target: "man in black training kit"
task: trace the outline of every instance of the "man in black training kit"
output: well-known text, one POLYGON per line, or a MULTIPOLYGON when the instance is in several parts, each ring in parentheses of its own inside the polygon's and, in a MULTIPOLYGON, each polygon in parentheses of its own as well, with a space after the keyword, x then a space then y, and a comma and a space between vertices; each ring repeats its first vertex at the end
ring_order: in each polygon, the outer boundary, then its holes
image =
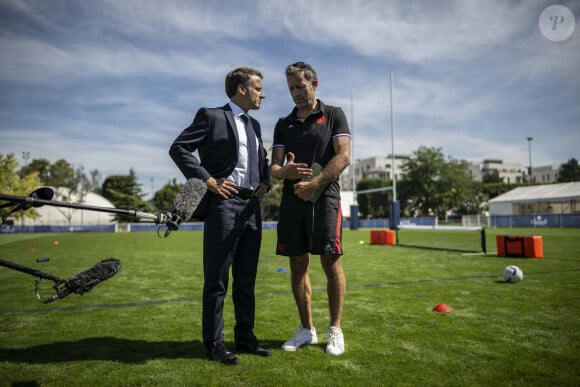
POLYGON ((330 317, 326 354, 339 355, 345 352, 344 336, 340 325, 346 287, 346 282, 341 262, 342 248, 342 217, 338 177, 350 163, 350 132, 345 115, 341 108, 326 105, 316 98, 317 75, 312 66, 303 62, 298 62, 287 67, 285 72, 290 93, 296 106, 288 116, 280 119, 275 126, 270 172, 273 177, 285 180, 279 214, 277 255, 290 256, 291 284, 301 323, 293 337, 282 345, 283 350, 294 351, 304 344, 317 344, 318 338, 313 323, 311 305, 312 290, 308 272, 311 254, 318 254, 327 279, 327 289, 330 317))
POLYGON ((265 96, 262 86, 262 74, 256 69, 241 67, 227 74, 225 82, 226 95, 231 99, 224 107, 199 109, 191 125, 178 136, 170 147, 170 155, 185 177, 202 179, 207 184, 207 192, 193 216, 204 220, 203 262, 204 266, 203 310, 202 322, 203 340, 211 360, 230 365, 238 364, 239 360, 224 347, 223 330, 224 326, 223 309, 229 281, 229 271, 231 266, 233 279, 232 292, 236 323, 234 329, 235 346, 237 350, 261 356, 271 356, 271 352, 261 347, 253 332, 255 313, 255 296, 254 291, 262 234, 262 224, 260 200, 270 188, 267 154, 262 144, 260 123, 246 114, 250 109, 258 110, 265 96), (198 150, 199 160, 191 153, 198 150))

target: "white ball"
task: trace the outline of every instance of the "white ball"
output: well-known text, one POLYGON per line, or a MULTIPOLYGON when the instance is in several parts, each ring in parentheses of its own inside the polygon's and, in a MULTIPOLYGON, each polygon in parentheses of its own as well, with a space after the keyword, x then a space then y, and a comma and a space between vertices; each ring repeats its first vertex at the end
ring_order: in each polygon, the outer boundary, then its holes
POLYGON ((516 283, 522 281, 524 276, 522 271, 519 267, 511 265, 505 268, 503 272, 503 277, 505 281, 511 283, 516 283))

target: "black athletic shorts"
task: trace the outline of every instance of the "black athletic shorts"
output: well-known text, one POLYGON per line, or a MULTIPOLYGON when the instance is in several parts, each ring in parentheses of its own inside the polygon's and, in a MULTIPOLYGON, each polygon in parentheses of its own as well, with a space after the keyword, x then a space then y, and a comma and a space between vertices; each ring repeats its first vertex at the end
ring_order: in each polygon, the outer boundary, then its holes
POLYGON ((277 230, 278 239, 276 251, 276 255, 291 256, 298 256, 306 253, 317 254, 333 254, 342 255, 342 215, 340 199, 329 196, 321 196, 316 203, 306 202, 289 192, 284 192, 281 200, 277 230))

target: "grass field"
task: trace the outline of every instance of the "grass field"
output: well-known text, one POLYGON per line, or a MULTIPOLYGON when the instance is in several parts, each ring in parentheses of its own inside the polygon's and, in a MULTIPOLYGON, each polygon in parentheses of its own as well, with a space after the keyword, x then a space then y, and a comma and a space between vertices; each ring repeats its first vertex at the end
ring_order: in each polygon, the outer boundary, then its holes
MULTIPOLYGON (((37 301, 32 276, 0 266, 0 385, 83 386, 186 386, 190 385, 241 386, 303 385, 310 386, 412 386, 580 385, 580 229, 487 229, 488 251, 495 251, 495 235, 543 235, 544 259, 505 258, 494 255, 463 255, 459 252, 369 245, 370 229, 344 230, 344 264, 348 285, 343 321, 347 353, 337 358, 324 354, 328 321, 324 276, 317 258, 311 266, 314 318, 321 343, 290 353, 279 348, 293 333, 299 322, 290 290, 287 259, 274 255, 275 231, 265 230, 257 283, 257 315, 255 332, 263 345, 274 352, 270 359, 239 353, 240 366, 228 367, 207 360, 201 339, 201 232, 176 232, 161 240, 153 233, 93 233, 0 235, 0 258, 67 278, 109 256, 122 260, 122 271, 83 296, 73 295, 46 305, 37 301), (526 277, 520 284, 505 284, 500 275, 508 264, 520 265, 526 277), (431 310, 437 303, 446 303, 454 311, 441 315, 431 310), (36 263, 36 257, 50 256, 49 262, 36 263)), ((233 307, 229 297, 226 304, 226 345, 233 349, 233 307)), ((41 295, 51 296, 51 285, 46 280, 41 283, 41 295)))

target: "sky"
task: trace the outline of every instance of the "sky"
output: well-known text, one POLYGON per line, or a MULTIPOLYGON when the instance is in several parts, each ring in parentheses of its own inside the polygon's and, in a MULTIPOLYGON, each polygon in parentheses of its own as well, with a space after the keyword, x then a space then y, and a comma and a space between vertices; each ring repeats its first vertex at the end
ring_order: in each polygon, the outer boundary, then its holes
POLYGON ((87 172, 98 169, 103 180, 109 175, 127 175, 133 168, 145 194, 150 195, 174 179, 183 183, 185 179, 167 154, 172 141, 188 126, 199 108, 222 106, 228 101, 224 89, 225 74, 236 67, 249 66, 261 70, 266 97, 260 110, 250 112, 262 125, 263 141, 271 141, 276 120, 293 109, 284 74, 286 65, 302 60, 313 65, 319 76, 318 97, 327 104, 342 107, 351 126, 354 160, 394 154, 411 154, 421 146, 440 149, 446 157, 477 162, 487 158, 528 166, 531 155, 533 166, 556 165, 580 156, 580 1, 430 0, 292 0, 221 1, 55 0, 0 0, 0 155, 14 154, 22 166, 34 159, 65 160, 87 172), (564 5, 566 10, 549 8, 555 4, 564 5))

